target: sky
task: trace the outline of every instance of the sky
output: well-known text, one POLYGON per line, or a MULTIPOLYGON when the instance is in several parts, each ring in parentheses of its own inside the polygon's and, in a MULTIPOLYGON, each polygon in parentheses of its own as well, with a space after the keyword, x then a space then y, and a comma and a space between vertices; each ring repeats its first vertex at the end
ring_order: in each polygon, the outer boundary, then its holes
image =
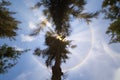
MULTIPOLYGON (((67 38, 74 41, 72 43, 77 45, 76 49, 71 49, 71 53, 73 53, 69 55, 70 59, 66 61, 68 62, 62 64, 62 67, 63 71, 67 77, 66 80, 120 80, 120 51, 119 46, 120 48, 120 43, 107 44, 109 43, 110 37, 107 35, 105 33, 110 22, 109 20, 104 20, 102 15, 101 13, 97 19, 92 19, 92 21, 89 25, 83 20, 74 20, 71 22, 72 30, 73 30, 71 36, 67 38)), ((45 18, 42 14, 41 10, 31 10, 30 7, 32 7, 38 0, 18 0, 20 1, 15 0, 11 0, 12 4, 10 7, 10 10, 13 11, 17 12, 14 16, 17 20, 21 21, 21 24, 19 24, 20 30, 18 30, 18 37, 17 35, 15 42, 14 40, 10 41, 9 39, 0 39, 0 44, 4 44, 5 43, 11 46, 13 46, 21 50, 26 49, 30 49, 32 50, 28 52, 23 54, 18 61, 18 64, 14 67, 9 70, 8 73, 4 74, 0 74, 0 80, 43 80, 50 79, 51 75, 51 70, 45 66, 44 61, 42 58, 37 57, 32 54, 34 49, 38 47, 44 48, 44 39, 45 31, 41 32, 38 37, 32 37, 28 35, 37 27, 35 25, 45 18)), ((100 10, 101 8, 102 0, 87 0, 88 4, 85 6, 85 10, 89 12, 94 11, 100 10)), ((47 27, 51 27, 51 25, 48 21, 47 26, 47 27)))

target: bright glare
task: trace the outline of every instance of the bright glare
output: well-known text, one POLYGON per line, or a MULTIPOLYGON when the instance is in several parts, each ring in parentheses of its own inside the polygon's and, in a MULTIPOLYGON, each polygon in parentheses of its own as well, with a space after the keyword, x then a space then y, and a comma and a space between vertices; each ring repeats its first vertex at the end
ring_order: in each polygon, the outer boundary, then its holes
POLYGON ((66 41, 65 37, 63 40, 62 36, 59 36, 59 34, 56 38, 64 42, 66 41))

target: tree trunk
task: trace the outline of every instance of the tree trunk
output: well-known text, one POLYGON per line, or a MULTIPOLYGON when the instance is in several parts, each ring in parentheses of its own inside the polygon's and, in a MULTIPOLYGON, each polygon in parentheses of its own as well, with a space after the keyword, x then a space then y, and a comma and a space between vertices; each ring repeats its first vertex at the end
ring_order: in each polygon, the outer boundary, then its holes
POLYGON ((52 66, 52 80, 61 80, 61 75, 62 77, 63 73, 60 66, 61 64, 60 56, 58 54, 56 57, 54 66, 52 66))

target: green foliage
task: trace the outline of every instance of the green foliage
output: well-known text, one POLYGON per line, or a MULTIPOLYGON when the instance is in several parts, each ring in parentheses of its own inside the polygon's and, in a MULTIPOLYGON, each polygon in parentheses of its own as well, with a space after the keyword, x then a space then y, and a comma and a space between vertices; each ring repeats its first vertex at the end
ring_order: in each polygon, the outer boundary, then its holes
POLYGON ((15 64, 16 66, 17 60, 22 53, 27 51, 28 50, 22 51, 18 50, 14 47, 9 47, 9 46, 5 44, 1 46, 0 47, 0 75, 2 73, 6 73, 8 70, 9 69, 13 67, 15 64))
POLYGON ((63 73, 61 68, 61 64, 62 62, 66 62, 66 59, 70 58, 68 56, 69 52, 70 54, 68 47, 69 49, 70 44, 71 45, 70 43, 71 41, 63 39, 66 37, 62 36, 59 36, 53 32, 48 31, 46 34, 45 39, 45 45, 47 45, 47 48, 46 48, 42 50, 39 48, 38 48, 34 51, 34 55, 41 56, 46 59, 45 62, 46 62, 46 66, 52 67, 52 75, 51 80, 61 80, 61 76, 63 76, 63 73))
POLYGON ((120 13, 119 15, 120 11, 120 0, 104 0, 102 6, 105 13, 105 17, 112 20, 116 19, 120 17, 120 13))
MULTIPOLYGON (((14 13, 15 15, 15 12, 11 12, 8 8, 9 5, 10 7, 11 3, 9 1, 1 0, 0 3, 0 38, 4 38, 15 39, 13 38, 17 35, 16 30, 18 30, 18 27, 17 27, 20 22, 16 20, 13 16, 14 13)), ((9 69, 16 65, 18 61, 17 60, 20 56, 21 54, 28 51, 29 50, 24 50, 22 51, 18 50, 14 47, 9 46, 5 44, 1 46, 0 47, 0 74, 5 73, 9 70, 7 69, 9 69)))
POLYGON ((108 28, 107 32, 105 33, 110 34, 111 38, 110 44, 111 43, 113 43, 120 42, 120 24, 119 26, 120 22, 120 0, 104 0, 102 5, 103 9, 104 14, 105 12, 105 17, 106 19, 110 19, 112 23, 110 25, 108 28))
MULTIPOLYGON (((53 73, 51 80, 61 80, 61 76, 63 76, 63 74, 60 66, 62 62, 66 62, 66 59, 68 59, 68 55, 70 52, 68 48, 70 47, 73 48, 77 47, 70 44, 72 42, 69 40, 65 40, 66 37, 70 35, 71 31, 71 26, 70 22, 75 19, 80 19, 85 20, 88 24, 91 20, 91 18, 96 17, 98 13, 99 12, 91 13, 84 12, 84 5, 86 4, 85 0, 41 0, 31 9, 34 9, 38 8, 42 6, 44 7, 43 9, 43 13, 45 16, 47 21, 51 23, 52 23, 52 28, 54 29, 48 29, 50 30, 46 32, 45 41, 45 45, 47 45, 47 48, 42 50, 39 48, 37 48, 34 52, 35 55, 40 56, 42 55, 46 60, 46 65, 52 67, 52 75, 53 73), (53 30, 55 31, 52 31, 53 30)), ((40 23, 41 25, 37 26, 39 27, 35 29, 32 34, 29 35, 34 36, 35 36, 44 28, 42 27, 47 25, 45 24, 42 26, 41 26, 44 21, 40 23)))
POLYGON ((57 33, 58 34, 62 34, 66 36, 70 35, 71 30, 70 27, 71 27, 70 25, 70 21, 72 21, 72 20, 77 18, 82 19, 83 19, 88 23, 92 20, 90 19, 96 16, 97 16, 98 13, 97 12, 93 13, 82 12, 84 11, 84 5, 86 4, 85 0, 41 0, 41 1, 37 3, 34 7, 31 8, 33 9, 38 8, 42 6, 44 6, 43 13, 46 17, 48 21, 52 23, 53 29, 54 27, 57 33))
POLYGON ((13 17, 12 15, 16 13, 14 12, 8 11, 10 10, 6 7, 12 4, 8 1, 6 1, 2 0, 0 3, 0 37, 3 38, 12 38, 12 39, 17 35, 16 32, 17 28, 18 29, 17 25, 18 27, 18 23, 21 23, 14 18, 13 17))
POLYGON ((110 25, 106 33, 111 35, 111 39, 110 43, 113 43, 120 42, 120 18, 118 19, 112 23, 110 25))
POLYGON ((50 32, 48 32, 45 39, 45 43, 48 47, 46 49, 42 50, 38 48, 35 50, 34 54, 40 56, 42 55, 44 59, 45 56, 47 60, 46 61, 46 65, 48 66, 52 66, 52 64, 55 60, 57 56, 59 56, 61 61, 59 62, 65 62, 66 60, 67 59, 68 59, 67 53, 68 55, 70 53, 68 49, 68 45, 69 46, 71 41, 68 40, 64 41, 57 39, 55 35, 54 37, 54 34, 50 34, 50 32))

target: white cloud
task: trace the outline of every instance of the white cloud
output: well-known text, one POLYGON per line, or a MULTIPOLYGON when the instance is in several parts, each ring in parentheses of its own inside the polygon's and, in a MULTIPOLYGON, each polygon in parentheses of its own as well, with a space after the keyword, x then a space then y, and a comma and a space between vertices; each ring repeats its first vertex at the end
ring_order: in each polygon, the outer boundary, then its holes
MULTIPOLYGON (((77 70, 79 69, 77 68, 75 73, 77 74, 75 75, 76 74, 71 75, 74 76, 78 77, 80 76, 76 76, 76 75, 81 74, 83 74, 83 77, 87 77, 89 78, 90 75, 90 79, 89 80, 91 80, 92 77, 92 80, 112 80, 114 79, 110 79, 114 73, 113 73, 115 69, 116 63, 114 63, 120 61, 120 57, 119 59, 118 55, 111 51, 112 50, 107 48, 109 47, 104 45, 106 44, 102 43, 102 41, 103 38, 101 38, 102 34, 103 34, 106 29, 104 29, 107 24, 102 25, 102 29, 101 27, 101 23, 106 23, 102 18, 101 21, 92 21, 94 22, 90 27, 96 28, 93 30, 94 36, 93 34, 94 38, 93 40, 94 44, 94 48, 92 52, 87 59, 88 60, 84 60, 84 64, 82 64, 82 69, 79 65, 81 71, 77 70), (102 30, 103 32, 101 32, 102 30)), ((16 78, 18 80, 27 80, 26 76, 29 77, 34 77, 33 80, 38 80, 34 78, 38 77, 39 80, 43 80, 44 78, 43 73, 42 74, 43 75, 40 75, 43 71, 45 75, 47 72, 44 72, 44 69, 45 69, 43 65, 43 67, 40 67, 41 66, 42 66, 38 61, 34 60, 36 63, 37 64, 39 65, 39 68, 41 70, 37 71, 37 70, 33 72, 33 73, 28 76, 27 73, 23 73, 16 78), (40 77, 43 76, 43 78, 43 79, 39 79, 42 78, 40 77)), ((77 43, 82 42, 89 42, 91 41, 91 37, 90 33, 85 31, 86 32, 80 32, 79 28, 76 32, 75 30, 76 33, 72 36, 71 37, 70 39, 74 39, 77 43), (79 33, 77 33, 78 30, 79 33)), ((38 17, 37 18, 37 20, 35 21, 40 20, 44 20, 45 18, 46 17, 42 16, 40 12, 36 10, 35 12, 34 10, 34 15, 33 15, 30 21, 31 21, 33 20, 33 16, 38 17)), ((23 42, 30 42, 34 40, 34 38, 30 36, 26 35, 23 35, 22 33, 21 37, 23 42)), ((114 80, 120 80, 120 69, 119 69, 115 72, 115 76, 114 80)), ((35 28, 35 24, 33 22, 29 22, 29 25, 30 29, 34 29, 35 28)), ((76 53, 81 53, 81 50, 77 50, 76 53)), ((77 62, 79 61, 77 60, 76 60, 70 63, 72 64, 76 61, 77 62)), ((33 6, 33 2, 29 3, 28 5, 29 7, 31 3, 33 6)), ((76 55, 75 56, 79 57, 82 55, 76 55)), ((77 79, 75 77, 75 80, 80 80, 79 78, 77 79)), ((75 23, 77 27, 79 25, 75 23)), ((29 2, 31 1, 27 0, 25 0, 29 2)), ((68 64, 69 63, 65 64, 68 65, 68 64)), ((83 47, 85 46, 80 46, 83 47)), ((75 72, 71 72, 73 73, 75 72)), ((70 80, 72 80, 71 78, 70 80)), ((82 80, 84 79, 80 79, 82 80)), ((87 79, 85 79, 87 80, 89 79, 87 79)))
POLYGON ((30 21, 29 24, 29 28, 31 29, 35 29, 36 27, 35 23, 34 23, 30 21))
POLYGON ((39 16, 38 20, 41 21, 46 21, 46 25, 47 27, 51 27, 52 25, 46 18, 44 15, 39 15, 38 18, 39 16))
POLYGON ((49 71, 48 68, 43 64, 41 62, 38 58, 32 55, 28 63, 30 62, 31 65, 29 65, 33 67, 29 68, 18 75, 14 80, 45 80, 50 79, 51 75, 50 69, 49 71))
POLYGON ((38 20, 40 20, 41 21, 46 19, 45 16, 41 15, 38 15, 38 20))
POLYGON ((15 47, 14 45, 15 49, 19 51, 23 51, 23 48, 21 48, 15 45, 15 47))
POLYGON ((69 37, 68 38, 68 39, 73 40, 76 42, 91 42, 91 40, 92 36, 90 35, 92 35, 89 30, 87 30, 77 33, 74 34, 69 37))
MULTIPOLYGON (((92 38, 93 42, 92 40, 93 44, 93 48, 92 51, 87 60, 84 61, 84 64, 81 64, 81 66, 75 70, 71 71, 70 70, 70 75, 68 77, 70 76, 70 80, 74 79, 83 80, 120 80, 120 67, 116 72, 115 71, 118 67, 119 66, 120 66, 120 58, 119 51, 117 54, 117 52, 112 50, 107 43, 103 38, 104 38, 104 34, 102 33, 105 33, 104 26, 102 29, 98 23, 95 24, 91 26, 92 28, 92 32, 93 40, 92 38), (78 75, 82 74, 84 75, 80 76, 78 75), (114 77, 114 71, 115 73, 115 78, 114 77), (101 28, 101 32, 100 30, 101 28)), ((78 41, 76 42, 79 42, 79 39, 80 39, 81 37, 84 42, 83 38, 88 37, 90 36, 87 35, 82 37, 79 33, 75 34, 71 39, 75 39, 75 40, 77 39, 78 41)), ((81 51, 79 50, 77 50, 76 53, 81 53, 81 51)), ((86 38, 86 40, 87 40, 91 38, 86 38)), ((85 32, 84 35, 86 34, 85 32)), ((85 46, 84 48, 86 48, 85 46)))
POLYGON ((27 76, 28 76, 32 73, 28 72, 27 73, 23 73, 16 77, 14 80, 27 80, 27 76))
POLYGON ((36 39, 35 38, 35 37, 27 35, 21 34, 21 41, 24 42, 31 42, 36 39))
POLYGON ((114 80, 120 80, 120 68, 118 68, 115 73, 115 75, 114 80))
MULTIPOLYGON (((111 57, 104 52, 102 48, 99 47, 95 50, 91 52, 93 53, 90 54, 88 58, 85 62, 85 63, 81 65, 81 67, 76 70, 71 72, 72 74, 72 76, 74 76, 73 78, 77 78, 83 80, 89 80, 87 79, 92 80, 113 80, 114 74, 114 70, 117 68, 115 67, 116 65, 111 57), (79 76, 81 74, 83 74, 83 76, 79 76), (73 75, 78 75, 76 76, 73 75)), ((98 45, 100 46, 102 47, 102 45, 98 45)))
POLYGON ((33 7, 35 4, 35 0, 23 0, 25 5, 28 7, 33 7))

